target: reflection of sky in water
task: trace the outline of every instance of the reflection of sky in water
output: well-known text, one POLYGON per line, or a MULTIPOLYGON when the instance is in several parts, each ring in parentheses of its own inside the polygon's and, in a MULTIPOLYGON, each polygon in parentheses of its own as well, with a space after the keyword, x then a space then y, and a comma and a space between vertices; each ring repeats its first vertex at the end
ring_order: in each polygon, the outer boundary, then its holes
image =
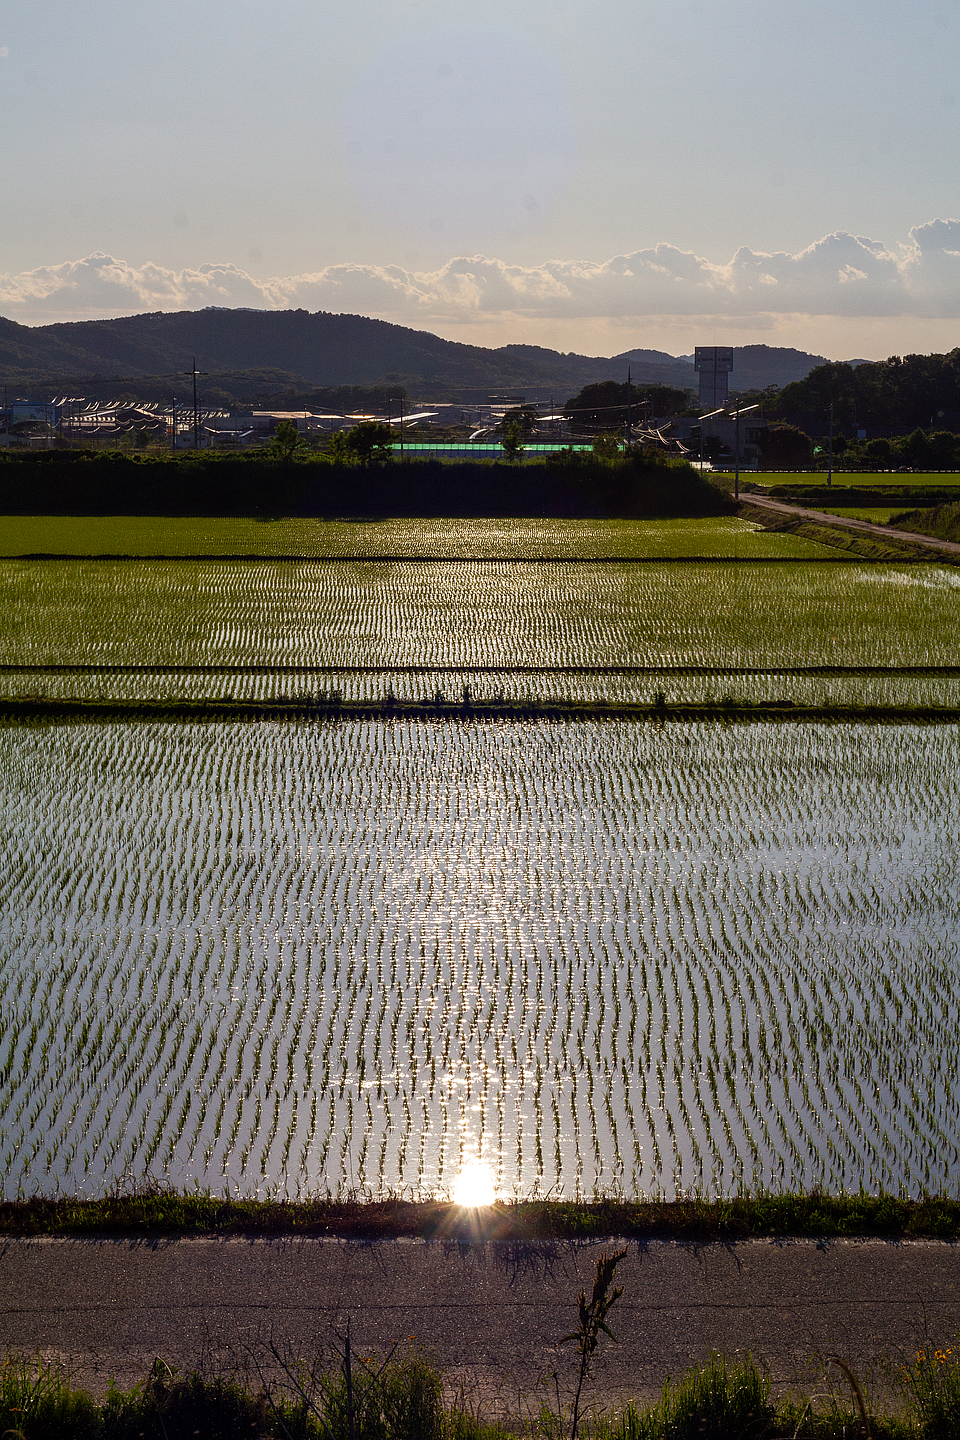
POLYGON ((513 34, 490 27, 452 27, 440 34, 411 36, 394 41, 357 80, 349 94, 343 116, 347 155, 357 193, 369 208, 444 241, 475 246, 479 241, 528 230, 536 226, 571 174, 574 141, 562 70, 552 55, 513 34))
POLYGON ((888 587, 907 588, 911 587, 940 590, 960 587, 960 574, 950 569, 930 566, 906 571, 886 567, 864 570, 855 577, 861 583, 888 587))

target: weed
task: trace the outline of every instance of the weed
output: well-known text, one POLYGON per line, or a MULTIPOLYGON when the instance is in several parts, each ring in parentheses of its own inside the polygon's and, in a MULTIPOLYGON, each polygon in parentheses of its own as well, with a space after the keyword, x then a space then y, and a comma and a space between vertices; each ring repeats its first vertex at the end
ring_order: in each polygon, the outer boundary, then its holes
POLYGON ((21 1436, 28 1440, 83 1440, 96 1435, 99 1422, 98 1408, 88 1395, 72 1386, 68 1377, 59 1364, 45 1364, 39 1357, 33 1362, 8 1353, 0 1370, 0 1435, 21 1436))
POLYGON ((623 1287, 613 1285, 616 1269, 627 1253, 624 1249, 610 1254, 602 1253, 597 1260, 593 1289, 588 1302, 585 1290, 581 1291, 578 1301, 578 1325, 576 1330, 564 1338, 561 1344, 574 1343, 578 1358, 578 1368, 571 1419, 570 1440, 576 1440, 581 1416, 581 1404, 583 1389, 589 1379, 601 1334, 616 1340, 606 1322, 607 1315, 623 1294, 623 1287))
POLYGON ((690 1371, 674 1384, 667 1382, 662 1397, 649 1416, 653 1433, 665 1440, 757 1440, 771 1429, 775 1411, 769 1395, 769 1380, 749 1357, 733 1364, 720 1355, 713 1355, 708 1364, 690 1371))
POLYGON ((951 1347, 926 1346, 917 1352, 914 1362, 902 1370, 902 1378, 911 1400, 923 1440, 955 1440, 960 1433, 960 1340, 951 1347))

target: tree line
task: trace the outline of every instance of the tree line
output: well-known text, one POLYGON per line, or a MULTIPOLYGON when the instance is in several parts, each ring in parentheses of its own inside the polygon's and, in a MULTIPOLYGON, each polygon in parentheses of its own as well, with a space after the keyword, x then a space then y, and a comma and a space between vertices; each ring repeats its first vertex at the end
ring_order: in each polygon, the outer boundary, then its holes
POLYGON ((947 430, 946 422, 960 422, 960 347, 945 354, 891 356, 887 360, 857 364, 832 362, 813 368, 806 378, 783 387, 777 394, 765 397, 766 415, 788 419, 803 416, 822 416, 824 431, 832 404, 835 425, 848 428, 947 430))

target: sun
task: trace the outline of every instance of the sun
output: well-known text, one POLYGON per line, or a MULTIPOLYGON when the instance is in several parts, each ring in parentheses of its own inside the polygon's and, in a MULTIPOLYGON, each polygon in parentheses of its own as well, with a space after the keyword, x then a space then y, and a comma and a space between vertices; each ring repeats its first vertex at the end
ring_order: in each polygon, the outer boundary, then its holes
POLYGON ((453 1202, 463 1208, 475 1208, 493 1205, 495 1198, 494 1176, 487 1166, 474 1162, 463 1166, 453 1188, 453 1202))

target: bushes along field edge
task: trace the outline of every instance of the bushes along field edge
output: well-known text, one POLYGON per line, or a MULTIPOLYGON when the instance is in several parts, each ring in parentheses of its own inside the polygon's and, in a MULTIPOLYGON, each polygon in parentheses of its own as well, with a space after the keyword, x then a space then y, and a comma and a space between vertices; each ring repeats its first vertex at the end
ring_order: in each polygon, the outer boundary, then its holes
POLYGON ((106 453, 40 451, 21 458, 0 458, 0 514, 221 516, 372 517, 396 516, 507 517, 522 514, 562 518, 717 516, 736 513, 732 500, 685 462, 639 454, 608 461, 576 456, 519 466, 501 463, 412 460, 357 467, 318 460, 304 461, 202 454, 185 458, 144 459, 106 453))

